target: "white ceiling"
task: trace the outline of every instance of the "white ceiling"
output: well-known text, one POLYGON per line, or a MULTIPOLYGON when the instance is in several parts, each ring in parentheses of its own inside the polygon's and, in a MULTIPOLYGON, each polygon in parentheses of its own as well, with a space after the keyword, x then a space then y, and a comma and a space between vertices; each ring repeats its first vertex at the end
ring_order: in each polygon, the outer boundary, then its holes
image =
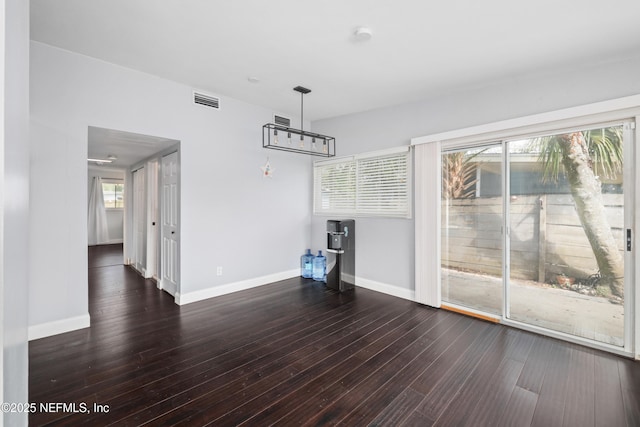
MULTIPOLYGON (((118 168, 125 169, 138 163, 156 154, 177 144, 178 141, 169 139, 95 127, 90 126, 88 129, 88 158, 99 159, 107 159, 110 155, 114 155, 118 158, 111 163, 106 163, 102 166, 106 168, 118 168)), ((97 165, 92 162, 88 165, 97 165)))
POLYGON ((449 91, 491 84, 509 78, 616 61, 640 54, 640 0, 543 0, 531 1, 495 0, 451 0, 447 1, 399 0, 31 0, 31 38, 35 40, 176 81, 222 97, 228 96, 290 115, 299 115, 299 94, 291 90, 299 84, 314 91, 305 97, 305 117, 314 120, 423 99, 449 91), (371 27, 373 38, 365 42, 355 40, 353 33, 358 26, 371 27), (248 82, 249 77, 259 78, 259 83, 248 82))

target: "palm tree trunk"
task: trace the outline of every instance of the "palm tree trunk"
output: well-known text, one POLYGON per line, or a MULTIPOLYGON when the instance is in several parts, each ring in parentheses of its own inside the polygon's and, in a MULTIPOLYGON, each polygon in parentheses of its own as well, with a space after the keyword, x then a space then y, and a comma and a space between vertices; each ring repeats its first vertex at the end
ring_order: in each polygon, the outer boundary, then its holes
POLYGON ((609 286, 613 294, 622 298, 624 294, 624 262, 612 233, 606 217, 604 205, 602 199, 601 184, 594 173, 584 137, 581 131, 569 134, 559 135, 558 140, 563 155, 562 160, 581 223, 591 246, 597 262, 603 282, 609 286))

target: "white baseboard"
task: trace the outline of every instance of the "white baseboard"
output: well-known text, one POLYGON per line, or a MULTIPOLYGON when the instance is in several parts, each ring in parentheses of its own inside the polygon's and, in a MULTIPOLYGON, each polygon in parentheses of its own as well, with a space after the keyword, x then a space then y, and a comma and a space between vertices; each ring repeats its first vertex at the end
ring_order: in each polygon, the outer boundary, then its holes
POLYGON ((296 269, 241 281, 227 284, 209 288, 184 294, 177 292, 175 294, 175 302, 179 305, 183 305, 231 293, 248 289, 299 276, 300 270, 296 269))
POLYGON ((415 301, 415 291, 409 289, 403 288, 397 286, 379 282, 364 278, 360 277, 356 277, 356 286, 364 288, 386 294, 411 301, 415 301))
MULTIPOLYGON (((282 272, 246 280, 232 283, 184 294, 175 293, 175 302, 179 305, 183 305, 214 297, 248 289, 299 276, 301 272, 297 269, 282 272)), ((83 315, 65 319, 29 326, 28 331, 28 340, 33 340, 76 330, 90 327, 90 317, 88 313, 83 315)), ((356 280, 356 285, 370 290, 413 301, 415 300, 415 291, 359 277, 356 280)))
POLYGON ((29 341, 81 329, 90 327, 90 316, 87 312, 87 314, 70 318, 34 325, 28 327, 28 337, 29 341))

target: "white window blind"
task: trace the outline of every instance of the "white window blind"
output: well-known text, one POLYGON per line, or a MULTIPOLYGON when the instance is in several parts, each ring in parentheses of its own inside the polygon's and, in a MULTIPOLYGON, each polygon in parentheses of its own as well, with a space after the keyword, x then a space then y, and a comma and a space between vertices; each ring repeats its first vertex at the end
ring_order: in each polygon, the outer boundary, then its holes
POLYGON ((409 218, 411 214, 410 158, 408 149, 394 150, 314 163, 314 214, 345 214, 357 216, 376 216, 409 218))
POLYGON ((361 159, 357 160, 357 177, 356 210, 357 214, 368 216, 392 216, 405 217, 409 216, 408 156, 406 152, 385 156, 361 159))
POLYGON ((337 162, 331 162, 327 164, 317 165, 314 168, 314 213, 340 214, 352 214, 355 210, 355 195, 356 179, 355 174, 356 170, 355 163, 350 157, 350 159, 337 162))

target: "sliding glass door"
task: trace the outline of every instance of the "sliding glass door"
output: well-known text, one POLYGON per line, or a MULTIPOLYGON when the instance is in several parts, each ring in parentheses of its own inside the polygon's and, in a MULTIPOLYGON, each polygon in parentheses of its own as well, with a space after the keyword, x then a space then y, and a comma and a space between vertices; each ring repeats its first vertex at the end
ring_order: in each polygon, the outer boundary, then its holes
POLYGON ((444 152, 441 159, 442 169, 441 218, 441 289, 443 302, 490 314, 501 315, 503 304, 503 241, 502 234, 503 222, 502 173, 503 157, 501 144, 491 144, 461 150, 444 152))
POLYGON ((508 223, 509 227, 509 269, 507 318, 539 327, 622 347, 624 343, 625 247, 626 230, 625 209, 624 155, 625 133, 623 124, 591 128, 575 129, 508 143, 509 195, 508 223))
POLYGON ((625 298, 632 286, 627 267, 632 261, 630 244, 632 224, 629 208, 633 206, 632 193, 632 163, 633 140, 632 124, 625 122, 569 129, 551 133, 453 149, 442 146, 441 231, 441 293, 444 306, 492 315, 506 323, 566 337, 576 337, 623 348, 630 339, 631 324, 625 298))

